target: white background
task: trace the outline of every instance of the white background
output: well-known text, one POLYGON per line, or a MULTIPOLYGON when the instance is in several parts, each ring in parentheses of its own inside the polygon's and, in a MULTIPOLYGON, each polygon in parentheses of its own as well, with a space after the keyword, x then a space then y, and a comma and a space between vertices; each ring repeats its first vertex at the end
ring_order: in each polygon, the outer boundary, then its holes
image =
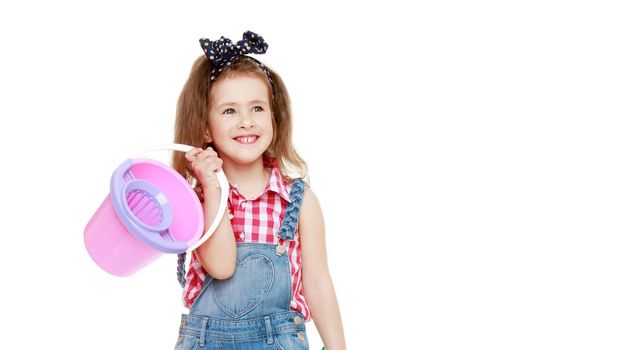
MULTIPOLYGON (((618 349, 622 347, 621 219, 622 14, 612 1, 435 1, 416 3, 377 1, 369 4, 313 1, 276 4, 253 1, 186 2, 158 1, 19 1, 0 4, 0 106, 2 255, 1 330, 0 348, 173 349, 181 308, 180 289, 175 280, 175 256, 165 256, 128 279, 109 276, 90 260, 82 240, 84 226, 106 195, 110 174, 121 161, 143 148, 171 141, 176 100, 193 62, 201 53, 199 37, 240 39, 246 29, 262 34, 271 47, 260 59, 283 76, 293 101, 295 145, 310 167, 311 185, 320 199, 326 222, 329 261, 350 349, 618 349)), ((321 338, 309 323, 310 349, 321 349, 321 338)))

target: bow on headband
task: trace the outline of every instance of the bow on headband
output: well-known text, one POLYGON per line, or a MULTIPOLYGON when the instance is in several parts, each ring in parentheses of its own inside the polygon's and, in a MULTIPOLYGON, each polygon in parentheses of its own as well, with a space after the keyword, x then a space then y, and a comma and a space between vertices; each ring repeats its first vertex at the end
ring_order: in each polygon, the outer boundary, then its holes
MULTIPOLYGON (((210 81, 213 81, 223 70, 227 66, 231 64, 247 54, 264 54, 268 48, 268 45, 261 36, 250 31, 246 31, 243 35, 243 39, 234 44, 231 40, 223 36, 215 42, 205 38, 199 40, 203 50, 212 63, 213 68, 210 74, 210 81)), ((268 70, 261 62, 251 57, 249 57, 257 63, 259 67, 263 70, 272 85, 272 80, 268 70)))

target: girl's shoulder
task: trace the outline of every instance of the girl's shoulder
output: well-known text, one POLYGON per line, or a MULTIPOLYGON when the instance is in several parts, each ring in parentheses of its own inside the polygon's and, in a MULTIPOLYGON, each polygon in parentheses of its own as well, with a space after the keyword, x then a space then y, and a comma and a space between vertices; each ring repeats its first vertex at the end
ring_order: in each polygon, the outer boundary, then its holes
POLYGON ((305 185, 304 192, 304 196, 302 199, 300 207, 300 218, 301 222, 314 222, 323 217, 319 200, 317 196, 313 190, 307 185, 305 185))

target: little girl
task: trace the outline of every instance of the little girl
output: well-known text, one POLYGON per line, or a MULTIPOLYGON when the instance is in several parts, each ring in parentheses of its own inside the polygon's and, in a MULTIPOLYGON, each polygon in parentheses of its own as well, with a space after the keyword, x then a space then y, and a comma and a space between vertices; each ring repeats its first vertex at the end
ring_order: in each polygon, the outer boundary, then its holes
MULTIPOLYGON (((323 218, 318 199, 301 178, 293 179, 292 170, 305 177, 306 164, 295 151, 291 141, 292 125, 289 99, 285 86, 278 74, 247 54, 264 54, 268 47, 262 37, 247 31, 237 43, 223 37, 215 41, 200 39, 205 55, 197 59, 179 98, 175 130, 175 142, 198 147, 184 154, 175 154, 173 160, 173 167, 191 181, 198 181, 197 191, 203 203, 206 224, 211 222, 216 214, 220 190, 215 173, 222 169, 231 184, 228 199, 229 216, 225 215, 214 234, 192 254, 189 271, 185 276, 182 268, 179 277, 184 286, 183 301, 190 310, 182 318, 176 349, 309 349, 304 323, 312 318, 328 350, 346 349, 338 305, 327 264, 323 218)), ((179 266, 183 268, 183 255, 179 266)))

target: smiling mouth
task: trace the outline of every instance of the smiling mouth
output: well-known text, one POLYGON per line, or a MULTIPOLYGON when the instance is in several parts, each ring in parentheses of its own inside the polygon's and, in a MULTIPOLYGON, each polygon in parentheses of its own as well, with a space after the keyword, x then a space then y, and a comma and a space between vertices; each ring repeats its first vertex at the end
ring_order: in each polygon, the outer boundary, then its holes
POLYGON ((238 143, 247 144, 252 144, 256 142, 256 140, 260 137, 256 136, 241 136, 243 137, 238 137, 234 138, 238 143))

